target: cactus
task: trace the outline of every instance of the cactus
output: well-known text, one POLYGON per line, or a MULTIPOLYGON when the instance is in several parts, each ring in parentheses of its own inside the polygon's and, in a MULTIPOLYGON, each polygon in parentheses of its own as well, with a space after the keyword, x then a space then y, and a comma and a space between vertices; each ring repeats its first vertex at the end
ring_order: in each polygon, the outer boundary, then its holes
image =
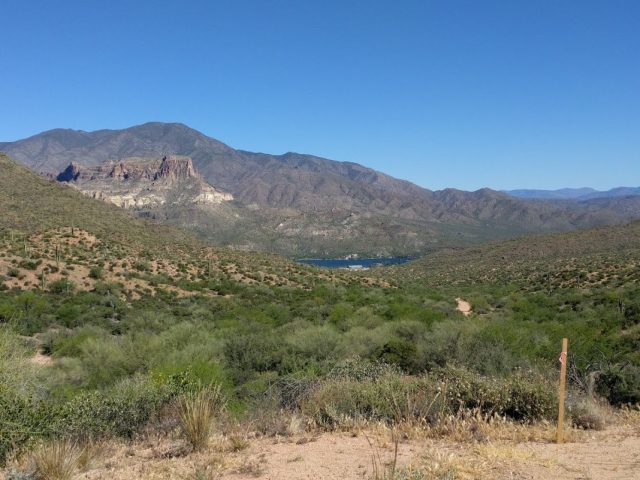
POLYGON ((46 277, 44 269, 43 269, 41 273, 41 290, 44 291, 45 291, 46 287, 46 277))

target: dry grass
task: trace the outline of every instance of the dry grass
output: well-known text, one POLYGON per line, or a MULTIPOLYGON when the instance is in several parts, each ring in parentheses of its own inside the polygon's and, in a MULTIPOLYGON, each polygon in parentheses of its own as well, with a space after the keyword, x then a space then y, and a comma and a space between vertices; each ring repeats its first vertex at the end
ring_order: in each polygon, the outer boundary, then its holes
POLYGON ((243 462, 236 468, 235 472, 239 474, 255 477, 255 478, 259 477, 264 473, 265 469, 265 463, 266 459, 264 454, 254 458, 245 458, 243 462))
MULTIPOLYGON (((406 420, 399 422, 392 429, 397 432, 400 438, 405 440, 418 439, 446 440, 458 443, 484 443, 492 441, 526 442, 531 441, 551 441, 555 434, 555 425, 545 421, 541 421, 530 424, 516 422, 500 416, 484 414, 475 409, 462 411, 455 415, 444 416, 435 423, 426 423, 422 421, 406 420)), ((364 423, 356 428, 355 431, 374 428, 378 431, 390 429, 383 424, 374 425, 370 423, 364 423)), ((580 433, 569 429, 568 434, 573 438, 580 433)))
POLYGON ((452 454, 445 453, 434 450, 430 450, 424 455, 421 467, 408 467, 408 473, 416 472, 411 476, 402 477, 407 479, 442 480, 446 480, 460 478, 481 478, 477 469, 472 469, 468 466, 462 468, 462 463, 452 454), (473 476, 466 476, 465 473, 471 473, 473 476))
POLYGON ((393 459, 387 463, 383 462, 381 452, 381 446, 378 438, 374 443, 370 437, 365 434, 365 437, 372 451, 371 456, 372 473, 371 480, 396 480, 396 475, 398 455, 399 435, 397 431, 394 428, 391 433, 394 449, 393 459))
POLYGON ((88 460, 84 458, 83 449, 81 449, 74 443, 67 441, 55 441, 51 443, 41 445, 34 450, 32 454, 32 459, 34 464, 37 477, 41 480, 71 480, 80 467, 81 463, 86 463, 88 460))
POLYGON ((211 433, 213 420, 215 415, 222 410, 224 403, 220 387, 216 386, 203 389, 196 393, 183 397, 180 403, 180 415, 181 425, 186 438, 196 452, 205 448, 208 444, 211 433))
POLYGON ((614 417, 614 410, 607 404, 591 398, 582 398, 570 407, 570 417, 574 427, 587 430, 604 430, 614 417))
POLYGON ((230 450, 233 452, 238 452, 244 450, 249 446, 249 442, 245 436, 241 434, 234 433, 234 434, 229 435, 228 439, 230 446, 230 450))

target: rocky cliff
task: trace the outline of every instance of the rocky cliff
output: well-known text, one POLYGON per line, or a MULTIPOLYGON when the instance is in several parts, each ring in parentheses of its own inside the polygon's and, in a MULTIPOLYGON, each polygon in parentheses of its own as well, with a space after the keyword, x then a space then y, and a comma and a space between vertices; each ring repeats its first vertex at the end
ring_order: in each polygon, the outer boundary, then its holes
POLYGON ((61 182, 66 182, 89 196, 112 203, 124 208, 137 209, 151 209, 163 206, 187 206, 194 205, 205 206, 216 205, 233 199, 232 195, 214 188, 202 179, 193 166, 191 157, 172 155, 159 158, 131 157, 118 160, 111 160, 97 166, 87 167, 74 162, 57 175, 56 179, 61 182))

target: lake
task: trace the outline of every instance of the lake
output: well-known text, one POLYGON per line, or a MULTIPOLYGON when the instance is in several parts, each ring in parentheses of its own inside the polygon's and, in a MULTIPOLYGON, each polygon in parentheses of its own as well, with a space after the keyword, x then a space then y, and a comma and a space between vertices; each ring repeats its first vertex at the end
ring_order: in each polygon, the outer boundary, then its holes
POLYGON ((364 268, 368 268, 378 266, 402 264, 414 259, 416 257, 403 256, 401 257, 362 258, 350 259, 296 259, 297 262, 310 265, 326 268, 353 268, 360 266, 364 268))

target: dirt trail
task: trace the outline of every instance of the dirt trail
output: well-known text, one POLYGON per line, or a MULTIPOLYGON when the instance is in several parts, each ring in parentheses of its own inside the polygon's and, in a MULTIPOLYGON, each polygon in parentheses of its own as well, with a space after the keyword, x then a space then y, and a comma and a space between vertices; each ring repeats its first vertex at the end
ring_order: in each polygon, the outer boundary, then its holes
MULTIPOLYGON (((178 458, 163 458, 163 447, 157 443, 110 445, 108 454, 93 469, 75 478, 124 480, 139 479, 190 479, 194 478, 244 480, 259 478, 267 480, 338 480, 374 478, 374 463, 381 469, 394 458, 394 445, 388 432, 325 433, 316 435, 306 434, 287 437, 252 439, 245 450, 231 451, 223 439, 215 440, 207 451, 178 458)), ((526 441, 527 430, 522 441, 498 439, 479 442, 421 438, 404 439, 399 443, 397 468, 423 473, 420 478, 446 478, 484 480, 523 480, 590 479, 607 480, 640 479, 640 414, 631 419, 600 432, 571 431, 575 442, 559 445, 546 441, 526 441)), ((553 438, 553 425, 546 427, 542 438, 553 438)))
POLYGON ((463 315, 467 316, 471 314, 472 310, 471 304, 468 302, 460 298, 456 298, 457 306, 457 310, 464 314, 463 315))

